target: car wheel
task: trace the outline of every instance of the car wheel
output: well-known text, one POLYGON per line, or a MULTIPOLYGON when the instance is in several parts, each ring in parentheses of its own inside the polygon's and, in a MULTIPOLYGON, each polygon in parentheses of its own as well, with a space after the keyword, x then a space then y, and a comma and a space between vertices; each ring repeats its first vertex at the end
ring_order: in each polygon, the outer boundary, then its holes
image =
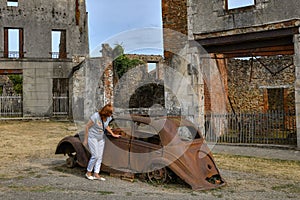
POLYGON ((153 171, 149 172, 147 172, 147 177, 150 182, 154 184, 162 184, 166 182, 167 181, 168 173, 167 168, 160 164, 153 164, 152 163, 151 168, 153 171))
POLYGON ((76 161, 75 156, 71 155, 70 155, 69 156, 66 160, 66 166, 69 168, 74 168, 76 164, 76 161))

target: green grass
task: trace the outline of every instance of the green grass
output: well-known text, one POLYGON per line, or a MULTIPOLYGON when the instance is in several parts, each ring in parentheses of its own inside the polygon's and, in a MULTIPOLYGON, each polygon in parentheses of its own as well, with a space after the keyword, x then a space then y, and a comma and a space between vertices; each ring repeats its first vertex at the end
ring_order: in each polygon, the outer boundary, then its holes
POLYGON ((8 188, 9 188, 16 191, 21 191, 36 192, 46 192, 55 190, 55 188, 50 186, 39 186, 41 185, 37 186, 33 185, 34 186, 25 186, 21 185, 23 186, 17 185, 9 185, 8 188))
POLYGON ((274 186, 273 185, 272 190, 285 192, 288 193, 295 193, 300 194, 300 182, 296 184, 285 184, 274 186))

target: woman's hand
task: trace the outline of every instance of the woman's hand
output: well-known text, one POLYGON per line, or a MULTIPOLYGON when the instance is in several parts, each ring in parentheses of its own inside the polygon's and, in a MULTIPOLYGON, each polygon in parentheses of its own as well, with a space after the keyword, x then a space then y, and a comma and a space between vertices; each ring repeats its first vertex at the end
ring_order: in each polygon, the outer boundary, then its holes
POLYGON ((107 126, 106 130, 114 137, 118 138, 121 136, 118 134, 113 133, 113 132, 109 126, 107 126))
POLYGON ((113 132, 110 134, 114 137, 118 138, 122 135, 114 134, 113 132))

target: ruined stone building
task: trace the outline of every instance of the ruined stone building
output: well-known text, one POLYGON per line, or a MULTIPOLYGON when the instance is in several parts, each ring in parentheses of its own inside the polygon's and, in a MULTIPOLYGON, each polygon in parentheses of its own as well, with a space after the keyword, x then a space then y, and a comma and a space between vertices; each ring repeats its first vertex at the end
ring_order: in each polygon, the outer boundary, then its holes
MULTIPOLYGON (((291 125, 297 131, 292 131, 291 136, 299 147, 300 141, 299 103, 300 99, 299 89, 300 45, 299 37, 300 15, 300 0, 250 0, 246 3, 233 8, 231 0, 162 0, 162 10, 164 57, 144 57, 140 54, 139 59, 156 64, 155 70, 150 72, 146 65, 132 70, 116 84, 114 80, 114 70, 112 64, 114 58, 111 54, 112 48, 103 43, 102 57, 88 58, 89 53, 87 15, 84 0, 9 0, 0 2, 0 62, 0 75, 19 74, 23 76, 22 117, 49 117, 61 114, 69 116, 75 121, 85 121, 89 115, 106 102, 113 101, 123 108, 151 107, 157 105, 165 110, 166 114, 178 114, 193 120, 203 133, 213 124, 209 114, 221 114, 247 112, 266 113, 273 110, 281 110, 294 113, 292 117, 296 122, 291 125), (14 35, 18 39, 17 50, 13 49, 10 38, 14 35), (57 51, 53 47, 53 43, 58 34, 57 51)), ((217 136, 223 136, 229 120, 220 119, 218 128, 213 130, 217 136)), ((1 77, 0 88, 7 78, 1 77)), ((286 117, 279 128, 286 125, 286 117)))
POLYGON ((19 74, 23 76, 23 116, 33 116, 48 117, 53 115, 53 112, 60 112, 59 105, 56 111, 53 107, 56 100, 55 97, 60 98, 65 98, 64 114, 70 114, 71 110, 71 106, 69 106, 71 94, 70 77, 72 77, 72 69, 79 63, 80 59, 89 55, 87 17, 85 1, 73 0, 54 0, 50 1, 40 0, 0 0, 0 75, 19 74), (53 51, 53 38, 56 33, 58 36, 59 44, 57 44, 57 50, 53 51), (19 43, 14 44, 14 40, 19 43), (13 50, 15 44, 16 46, 13 50))
MULTIPOLYGON (((164 30, 168 28, 187 35, 190 44, 189 48, 203 48, 218 68, 214 77, 213 69, 203 68, 211 65, 203 65, 203 60, 208 59, 207 56, 198 56, 192 51, 188 52, 191 58, 189 65, 180 67, 188 70, 188 66, 195 67, 201 77, 198 81, 193 83, 193 88, 198 88, 198 95, 203 96, 203 100, 199 99, 199 114, 230 112, 256 112, 265 113, 274 109, 295 112, 297 134, 292 137, 297 137, 297 145, 300 146, 300 139, 299 106, 299 83, 300 51, 299 44, 300 1, 294 0, 289 1, 279 0, 263 0, 241 1, 246 3, 234 7, 231 0, 178 0, 172 1, 162 0, 164 30), (214 90, 215 80, 221 80, 223 90, 214 90), (206 79, 207 71, 211 74, 211 78, 206 79), (216 106, 221 104, 225 104, 225 108, 216 106), (221 95, 215 94, 224 93, 221 95)), ((174 39, 170 34, 164 32, 164 47, 169 47, 170 51, 165 51, 165 59, 173 63, 174 51, 178 46, 172 46, 174 39)))
MULTIPOLYGON (((88 119, 89 115, 105 103, 113 101, 114 93, 112 62, 111 48, 103 44, 102 57, 88 58, 89 54, 88 31, 88 15, 86 11, 86 1, 82 0, 55 0, 51 1, 41 0, 1 0, 0 5, 0 81, 1 93, 6 90, 9 75, 21 75, 23 80, 21 100, 22 100, 21 117, 48 117, 59 116, 68 117, 77 121, 83 121, 88 119), (59 40, 57 44, 54 44, 55 40, 59 40), (18 41, 16 45, 14 41, 18 41)), ((161 56, 155 57, 139 55, 130 55, 137 56, 146 63, 159 63, 163 61, 161 56)), ((6 109, 2 107, 13 107, 9 102, 7 106, 2 102, 1 112, 6 109)), ((144 99, 138 99, 136 94, 135 97, 131 102, 140 102, 144 99)), ((133 95, 134 88, 130 89, 125 87, 124 90, 130 90, 133 95)), ((151 74, 147 72, 147 78, 151 74)), ((157 79, 156 74, 153 79, 157 79)))

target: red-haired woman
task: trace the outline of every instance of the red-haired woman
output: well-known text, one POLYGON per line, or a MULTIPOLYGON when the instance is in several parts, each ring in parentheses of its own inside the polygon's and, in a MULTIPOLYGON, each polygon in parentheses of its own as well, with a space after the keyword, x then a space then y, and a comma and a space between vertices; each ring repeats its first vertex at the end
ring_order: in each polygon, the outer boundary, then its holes
POLYGON ((113 108, 114 107, 110 104, 106 104, 103 108, 93 114, 86 125, 85 131, 85 135, 83 145, 88 146, 89 149, 91 153, 91 157, 88 163, 87 169, 87 173, 84 175, 90 180, 100 180, 105 181, 105 178, 104 178, 99 175, 102 161, 104 146, 105 144, 104 133, 106 129, 112 136, 116 137, 120 137, 120 135, 114 134, 108 125, 112 118, 113 108), (94 174, 92 176, 92 172, 93 170, 94 174))

